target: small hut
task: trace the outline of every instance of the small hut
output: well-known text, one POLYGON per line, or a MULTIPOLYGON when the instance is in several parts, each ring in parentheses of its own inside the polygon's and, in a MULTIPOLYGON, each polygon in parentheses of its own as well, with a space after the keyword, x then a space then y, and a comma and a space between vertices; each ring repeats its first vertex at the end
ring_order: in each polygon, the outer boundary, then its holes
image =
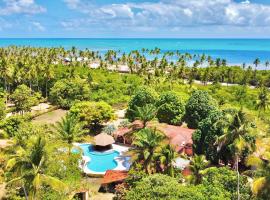
POLYGON ((103 151, 108 150, 112 148, 112 144, 116 142, 115 141, 113 137, 105 133, 102 133, 94 137, 95 147, 96 151, 97 150, 103 151))

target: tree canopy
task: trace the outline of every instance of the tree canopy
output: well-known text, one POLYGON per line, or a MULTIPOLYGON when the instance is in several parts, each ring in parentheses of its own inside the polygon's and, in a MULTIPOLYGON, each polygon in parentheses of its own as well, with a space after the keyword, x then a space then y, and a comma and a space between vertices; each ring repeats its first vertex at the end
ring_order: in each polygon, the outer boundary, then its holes
POLYGON ((111 120, 115 118, 114 112, 111 106, 108 104, 104 102, 99 102, 81 101, 83 102, 79 102, 73 105, 70 110, 70 114, 75 116, 79 118, 82 121, 89 125, 100 125, 111 120))
POLYGON ((157 111, 157 117, 159 121, 159 122, 166 123, 174 125, 180 125, 182 121, 182 119, 184 112, 184 106, 181 100, 175 94, 171 92, 166 92, 168 93, 161 94, 161 95, 158 100, 156 105, 157 105, 158 110, 157 111))
POLYGON ((146 105, 147 104, 151 104, 155 105, 157 98, 158 97, 156 92, 151 89, 142 87, 144 88, 140 88, 136 93, 131 99, 128 105, 127 111, 126 112, 126 116, 129 120, 133 121, 135 118, 134 110, 138 109, 135 107, 142 107, 146 105))
POLYGON ((193 92, 186 105, 185 110, 185 121, 188 125, 188 127, 193 128, 197 128, 199 124, 201 121, 209 116, 210 112, 218 108, 215 107, 217 106, 215 100, 205 91, 197 90, 193 92))
POLYGON ((70 108, 73 104, 74 102, 78 101, 89 100, 91 94, 89 85, 87 81, 87 80, 76 77, 77 78, 69 79, 62 79, 56 82, 54 85, 51 89, 50 94, 50 100, 57 105, 58 105, 63 108, 70 108))

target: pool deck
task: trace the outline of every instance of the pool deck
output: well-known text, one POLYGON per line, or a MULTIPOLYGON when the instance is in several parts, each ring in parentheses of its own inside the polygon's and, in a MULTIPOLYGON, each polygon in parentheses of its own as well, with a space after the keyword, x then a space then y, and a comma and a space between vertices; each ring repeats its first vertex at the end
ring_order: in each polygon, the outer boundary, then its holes
MULTIPOLYGON (((129 150, 129 147, 121 146, 116 144, 112 144, 113 150, 114 150, 120 153, 119 156, 118 156, 114 159, 117 163, 117 167, 110 170, 129 170, 130 167, 129 158, 123 154, 129 150)), ((91 162, 91 158, 87 156, 82 156, 82 161, 79 166, 84 172, 85 173, 89 175, 103 175, 107 172, 98 172, 90 170, 87 166, 87 163, 90 162, 91 162)), ((74 146, 78 146, 83 143, 74 143, 74 146)), ((91 144, 89 143, 84 143, 87 144, 91 144)), ((109 151, 111 151, 110 149, 109 151)))

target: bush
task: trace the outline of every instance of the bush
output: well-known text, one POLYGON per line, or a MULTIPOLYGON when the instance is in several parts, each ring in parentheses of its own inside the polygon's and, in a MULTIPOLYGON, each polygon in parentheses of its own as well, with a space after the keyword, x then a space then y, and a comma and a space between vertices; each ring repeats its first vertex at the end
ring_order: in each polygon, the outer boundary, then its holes
POLYGON ((136 111, 137 107, 142 107, 146 105, 146 104, 150 104, 155 105, 157 100, 157 96, 158 96, 156 92, 148 88, 141 88, 132 98, 128 105, 128 110, 127 108, 126 116, 130 121, 134 121, 135 117, 134 112, 135 109, 136 111))
POLYGON ((199 123, 198 128, 194 133, 192 138, 193 140, 193 147, 196 154, 203 154, 206 156, 207 160, 209 160, 212 162, 217 163, 219 159, 219 157, 217 151, 217 146, 213 144, 215 143, 217 137, 222 135, 223 134, 223 130, 222 123, 216 123, 221 120, 222 120, 224 116, 222 112, 215 110, 217 111, 212 111, 206 119, 204 119, 199 123))
POLYGON ((157 103, 158 110, 157 113, 157 117, 160 123, 166 123, 174 125, 180 125, 183 116, 184 110, 184 106, 183 104, 174 93, 170 92, 169 92, 161 95, 157 103))
POLYGON ((30 120, 30 116, 26 115, 25 116, 19 115, 15 115, 7 118, 1 123, 0 127, 7 133, 9 137, 11 137, 15 136, 20 127, 20 125, 30 120))
POLYGON ((156 199, 179 200, 206 200, 202 193, 192 186, 186 187, 179 184, 176 179, 165 175, 159 174, 155 174, 142 179, 141 181, 136 184, 136 186, 129 191, 127 192, 126 199, 133 200, 138 200, 142 199, 149 200, 156 199))
MULTIPOLYGON (((216 168, 218 167, 211 167, 204 171, 203 174, 202 184, 206 186, 210 185, 214 187, 220 188, 228 192, 231 199, 237 199, 237 173, 226 167, 216 168)), ((251 199, 251 191, 250 189, 248 180, 246 176, 240 176, 240 189, 241 199, 251 199)))
POLYGON ((105 102, 98 102, 82 101, 84 102, 79 102, 73 105, 70 110, 71 115, 74 115, 80 118, 81 121, 85 121, 88 125, 100 125, 113 119, 114 119, 114 114, 113 110, 111 106, 105 102))
POLYGON ((15 105, 15 111, 23 113, 24 112, 29 111, 31 110, 31 106, 33 106, 39 103, 38 97, 40 97, 40 94, 38 93, 32 93, 32 91, 28 86, 24 85, 19 85, 11 96, 11 98, 15 105))
POLYGON ((75 101, 79 101, 88 100, 90 99, 90 88, 88 83, 87 80, 79 78, 76 78, 72 79, 64 79, 57 81, 51 89, 49 98, 51 102, 63 108, 70 108, 75 101))
POLYGON ((4 119, 6 115, 6 109, 5 100, 0 98, 0 120, 4 119))
POLYGON ((186 105, 185 110, 186 111, 185 116, 185 120, 188 125, 189 128, 197 128, 199 124, 201 121, 209 116, 210 112, 217 109, 217 105, 215 101, 212 98, 206 91, 197 90, 193 92, 186 105))

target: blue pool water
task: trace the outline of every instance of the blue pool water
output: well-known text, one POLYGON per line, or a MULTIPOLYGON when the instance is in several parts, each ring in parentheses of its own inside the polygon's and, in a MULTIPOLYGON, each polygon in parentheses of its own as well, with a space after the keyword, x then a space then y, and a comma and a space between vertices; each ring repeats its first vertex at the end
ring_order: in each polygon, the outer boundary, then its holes
POLYGON ((260 58, 261 62, 260 68, 264 69, 264 65, 265 61, 270 59, 270 39, 157 39, 135 39, 137 38, 129 39, 100 39, 64 38, 47 38, 42 39, 35 38, 31 39, 0 39, 0 46, 2 47, 12 45, 22 45, 40 47, 63 47, 69 50, 73 45, 79 49, 83 49, 87 48, 91 50, 99 51, 101 54, 110 49, 113 50, 119 50, 122 52, 129 52, 132 50, 140 50, 144 48, 152 49, 156 47, 160 48, 161 52, 172 51, 188 52, 194 54, 204 54, 210 55, 214 58, 220 57, 226 59, 229 64, 241 64, 244 62, 251 65, 256 58, 260 58))
POLYGON ((114 150, 107 152, 103 152, 105 153, 94 151, 93 146, 89 144, 81 144, 80 147, 83 151, 83 155, 86 156, 90 157, 91 161, 87 163, 88 170, 89 169, 96 172, 104 172, 107 170, 113 169, 117 167, 117 163, 114 159, 118 156, 119 156, 119 152, 118 152, 114 150))

